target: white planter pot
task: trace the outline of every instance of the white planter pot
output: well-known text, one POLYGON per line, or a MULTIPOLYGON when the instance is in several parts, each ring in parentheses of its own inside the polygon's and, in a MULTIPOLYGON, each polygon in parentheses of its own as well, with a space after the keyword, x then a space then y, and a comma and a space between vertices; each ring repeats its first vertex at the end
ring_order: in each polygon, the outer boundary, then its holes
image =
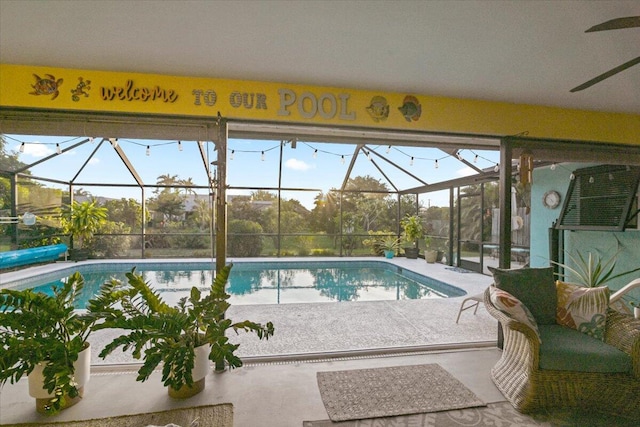
POLYGON ((170 397, 180 399, 189 398, 201 392, 205 387, 206 377, 210 370, 210 365, 208 357, 211 349, 209 345, 203 345, 194 349, 195 357, 194 366, 192 370, 192 375, 194 383, 192 387, 189 387, 185 385, 179 389, 175 389, 171 387, 168 387, 168 393, 170 397))
MULTIPOLYGON (((83 394, 84 387, 88 382, 90 378, 91 347, 89 346, 78 354, 78 358, 74 364, 74 376, 79 393, 78 398, 73 399, 69 399, 65 407, 71 406, 79 401, 83 394)), ((29 391, 29 395, 36 399, 36 409, 40 412, 44 412, 44 407, 52 396, 44 387, 43 364, 38 364, 28 376, 29 391)))

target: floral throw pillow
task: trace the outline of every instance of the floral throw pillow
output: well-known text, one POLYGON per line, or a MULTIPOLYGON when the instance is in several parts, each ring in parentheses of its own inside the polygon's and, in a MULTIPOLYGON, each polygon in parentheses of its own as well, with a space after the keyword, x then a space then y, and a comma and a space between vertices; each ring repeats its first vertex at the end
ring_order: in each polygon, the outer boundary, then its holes
POLYGON ((527 307, 519 300, 511 294, 494 286, 490 286, 490 300, 495 307, 512 318, 530 327, 535 332, 539 342, 541 343, 537 322, 527 307))
POLYGON ((560 281, 556 281, 556 286, 558 299, 557 314, 556 319, 558 324, 572 328, 598 339, 604 340, 607 309, 609 305, 609 300, 610 292, 607 286, 602 287, 588 288, 573 284, 560 281))

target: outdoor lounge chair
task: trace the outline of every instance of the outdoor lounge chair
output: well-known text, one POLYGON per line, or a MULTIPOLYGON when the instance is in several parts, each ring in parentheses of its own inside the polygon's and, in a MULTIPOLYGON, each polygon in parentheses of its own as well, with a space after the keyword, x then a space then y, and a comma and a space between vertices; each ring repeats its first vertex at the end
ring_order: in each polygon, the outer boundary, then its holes
POLYGON ((461 315, 463 311, 474 308, 474 315, 476 314, 479 306, 484 300, 484 292, 479 294, 473 295, 463 299, 457 316, 456 323, 458 323, 461 315), (469 301, 471 301, 471 304, 464 306, 469 301))
MULTIPOLYGON (((551 270, 540 274, 543 269, 520 269, 495 272, 496 285, 488 287, 484 294, 484 301, 487 311, 500 322, 504 335, 504 343, 501 357, 490 373, 494 383, 517 410, 526 413, 542 409, 559 408, 576 408, 593 409, 636 418, 640 417, 640 321, 630 316, 608 308, 609 288, 580 288, 579 294, 607 294, 604 309, 606 320, 601 317, 600 325, 605 327, 603 335, 599 338, 594 338, 583 331, 564 326, 544 318, 544 311, 550 314, 549 307, 533 307, 529 310, 517 305, 519 301, 525 306, 540 303, 549 305, 550 301, 560 302, 551 270), (506 304, 495 296, 503 292, 513 299, 506 304), (519 293, 518 289, 524 289, 516 299, 509 295, 519 293), (501 290, 499 282, 508 282, 501 290), (517 271, 515 279, 507 276, 517 271), (549 299, 549 291, 555 294, 549 299)), ((555 306, 553 310, 564 313, 555 306)))

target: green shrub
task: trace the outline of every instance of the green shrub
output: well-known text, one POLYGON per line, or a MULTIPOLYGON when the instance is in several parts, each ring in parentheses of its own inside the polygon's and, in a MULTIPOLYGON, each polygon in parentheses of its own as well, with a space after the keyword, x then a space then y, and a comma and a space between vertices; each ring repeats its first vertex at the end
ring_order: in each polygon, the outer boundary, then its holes
POLYGON ((231 220, 228 224, 228 237, 227 248, 229 256, 242 257, 255 257, 260 256, 262 249, 262 236, 263 230, 261 225, 256 222, 248 220, 231 220))

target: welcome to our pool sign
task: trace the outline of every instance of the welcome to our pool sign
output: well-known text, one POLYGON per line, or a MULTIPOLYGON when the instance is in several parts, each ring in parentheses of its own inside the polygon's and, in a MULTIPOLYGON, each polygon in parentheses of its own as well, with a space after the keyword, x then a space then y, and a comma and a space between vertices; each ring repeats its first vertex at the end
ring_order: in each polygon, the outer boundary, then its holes
POLYGON ((387 129, 491 135, 509 135, 527 132, 529 136, 639 144, 640 115, 599 112, 467 99, 459 99, 411 93, 395 93, 266 82, 58 68, 0 64, 0 107, 66 111, 106 112, 201 117, 214 117, 219 114, 230 119, 319 124, 387 129))

